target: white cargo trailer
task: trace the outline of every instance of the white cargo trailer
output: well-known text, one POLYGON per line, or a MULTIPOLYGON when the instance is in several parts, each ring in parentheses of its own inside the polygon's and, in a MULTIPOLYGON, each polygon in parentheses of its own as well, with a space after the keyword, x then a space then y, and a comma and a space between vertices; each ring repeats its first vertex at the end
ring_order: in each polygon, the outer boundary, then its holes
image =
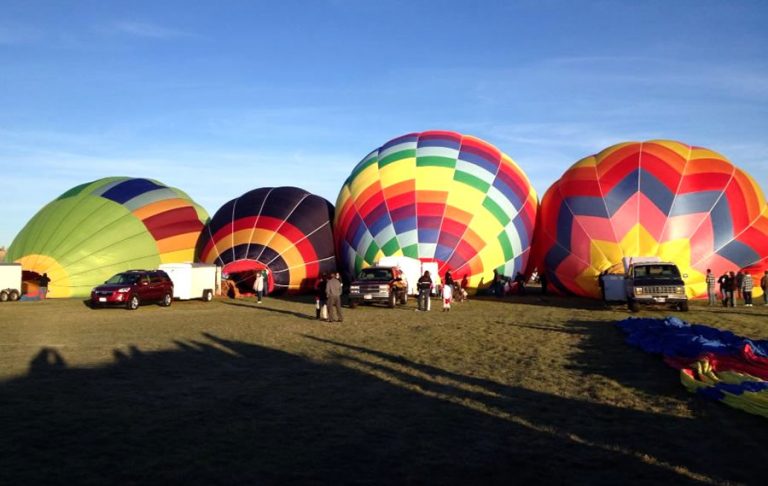
POLYGON ((376 262, 376 265, 399 267, 405 276, 407 281, 408 295, 418 295, 417 285, 418 279, 428 270, 434 285, 433 289, 433 293, 437 293, 441 284, 441 279, 438 273, 438 266, 437 262, 423 262, 414 258, 403 256, 385 256, 376 262))
POLYGON ((9 301, 15 301, 19 299, 21 295, 22 281, 22 269, 21 264, 15 263, 0 263, 0 302, 9 301))
POLYGON ((168 263, 159 265, 159 269, 165 271, 174 283, 174 298, 181 300, 200 299, 207 301, 212 300, 213 296, 220 294, 221 271, 221 267, 211 264, 193 263, 168 263))

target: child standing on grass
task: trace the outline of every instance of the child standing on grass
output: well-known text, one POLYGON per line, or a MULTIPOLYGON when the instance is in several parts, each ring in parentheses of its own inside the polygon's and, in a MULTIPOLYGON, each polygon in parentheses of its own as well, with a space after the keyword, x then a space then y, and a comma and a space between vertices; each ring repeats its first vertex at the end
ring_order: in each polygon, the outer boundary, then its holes
POLYGON ((443 311, 450 311, 453 294, 453 286, 447 284, 442 287, 443 309, 443 311))

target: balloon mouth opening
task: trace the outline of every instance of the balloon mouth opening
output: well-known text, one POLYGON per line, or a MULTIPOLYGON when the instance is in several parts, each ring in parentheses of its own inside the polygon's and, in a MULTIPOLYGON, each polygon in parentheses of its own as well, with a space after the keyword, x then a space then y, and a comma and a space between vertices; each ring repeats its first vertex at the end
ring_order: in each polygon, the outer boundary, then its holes
POLYGON ((256 279, 257 273, 267 269, 266 291, 271 292, 274 290, 274 283, 272 273, 267 266, 260 262, 252 260, 241 260, 224 265, 222 273, 228 275, 228 280, 233 281, 241 296, 251 296, 255 295, 254 284, 256 279))
POLYGON ((39 286, 38 282, 42 274, 32 271, 26 270, 22 270, 22 294, 32 297, 38 295, 39 291, 39 286))

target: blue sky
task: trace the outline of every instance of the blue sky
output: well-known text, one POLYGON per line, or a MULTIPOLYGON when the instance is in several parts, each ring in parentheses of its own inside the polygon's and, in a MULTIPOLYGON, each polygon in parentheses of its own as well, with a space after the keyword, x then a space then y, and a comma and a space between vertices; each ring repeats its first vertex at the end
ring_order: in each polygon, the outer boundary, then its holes
POLYGON ((555 0, 454 2, 410 1, 71 1, 0 0, 0 202, 2 209, 0 245, 8 246, 27 221, 46 203, 77 184, 107 176, 122 175, 153 178, 184 190, 212 214, 225 202, 259 186, 297 185, 334 202, 342 183, 358 160, 391 138, 414 130, 445 129, 479 136, 506 152, 524 169, 540 195, 575 161, 620 141, 666 138, 714 149, 754 176, 765 191, 768 186, 768 1, 577 1, 555 0))

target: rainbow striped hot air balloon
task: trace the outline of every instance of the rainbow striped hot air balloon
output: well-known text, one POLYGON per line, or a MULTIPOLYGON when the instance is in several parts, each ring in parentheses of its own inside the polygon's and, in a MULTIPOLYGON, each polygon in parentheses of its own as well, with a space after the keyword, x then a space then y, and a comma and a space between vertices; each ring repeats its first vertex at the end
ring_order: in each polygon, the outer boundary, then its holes
POLYGON ((508 276, 525 270, 537 211, 537 197, 526 176, 512 159, 495 147, 477 138, 446 131, 428 131, 408 134, 391 140, 369 154, 355 167, 338 195, 335 233, 341 266, 350 277, 385 256, 404 256, 437 263, 440 274, 450 269, 456 278, 467 274, 471 287, 491 279, 493 269, 508 276))
POLYGON ((598 298, 600 294, 597 279, 599 273, 621 263, 623 257, 652 256, 676 263, 686 278, 688 297, 706 297, 705 271, 710 268, 716 275, 749 267, 757 268, 768 259, 768 207, 762 192, 753 179, 719 154, 705 148, 689 146, 675 141, 650 141, 617 144, 574 164, 547 191, 541 203, 535 246, 536 260, 546 271, 551 283, 562 292, 598 298))
POLYGON ((112 177, 97 180, 72 188, 44 207, 32 218, 17 236, 9 248, 6 260, 21 263, 26 275, 34 281, 35 276, 47 273, 50 280, 48 297, 80 297, 89 295, 90 290, 117 272, 133 268, 156 268, 160 263, 192 261, 194 254, 194 245, 208 214, 183 192, 153 180, 140 178, 112 177))
POLYGON ((228 202, 218 210, 201 233, 196 247, 197 261, 223 266, 223 273, 228 274, 244 292, 252 292, 254 271, 268 270, 268 291, 307 290, 313 288, 316 280, 322 273, 336 270, 331 223, 333 216, 333 207, 327 200, 295 187, 258 188, 228 202))

